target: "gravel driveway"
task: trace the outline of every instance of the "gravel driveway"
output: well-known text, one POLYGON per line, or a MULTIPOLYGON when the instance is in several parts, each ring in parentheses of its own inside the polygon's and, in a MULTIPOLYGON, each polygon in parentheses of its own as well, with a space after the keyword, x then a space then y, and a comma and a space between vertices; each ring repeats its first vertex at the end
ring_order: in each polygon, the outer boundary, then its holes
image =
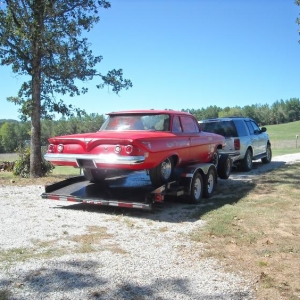
MULTIPOLYGON (((43 191, 43 186, 0 186, 1 198, 0 222, 1 226, 0 237, 0 299, 130 299, 134 300, 155 299, 253 299, 251 285, 241 274, 226 273, 218 261, 204 258, 202 244, 190 241, 189 234, 193 229, 205 226, 205 221, 193 219, 193 205, 175 202, 168 202, 154 212, 146 212, 70 204, 41 199, 40 195, 43 191)), ((300 154, 277 157, 268 165, 254 164, 254 170, 248 173, 233 173, 229 181, 220 181, 220 185, 231 184, 239 180, 246 180, 270 169, 300 159, 300 154)))

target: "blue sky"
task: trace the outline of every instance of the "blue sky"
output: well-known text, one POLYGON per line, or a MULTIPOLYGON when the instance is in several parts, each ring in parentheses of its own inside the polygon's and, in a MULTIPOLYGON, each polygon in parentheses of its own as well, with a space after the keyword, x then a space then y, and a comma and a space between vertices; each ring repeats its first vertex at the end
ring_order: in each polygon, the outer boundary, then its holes
MULTIPOLYGON (((104 114, 113 111, 133 109, 199 109, 214 105, 221 107, 242 106, 256 104, 272 104, 277 100, 285 100, 295 97, 300 99, 300 86, 298 74, 300 69, 300 49, 298 29, 296 22, 300 9, 292 0, 138 0, 110 0, 112 8, 100 11, 101 20, 89 35, 94 55, 103 55, 103 60, 98 67, 103 74, 114 68, 123 68, 124 77, 132 80, 133 88, 116 95, 107 89, 100 90, 96 88, 97 80, 88 83, 89 93, 75 98, 63 97, 64 101, 84 109, 89 113, 104 114)), ((1 94, 0 99, 0 119, 7 118, 18 119, 18 107, 6 101, 7 96, 16 96, 23 79, 12 73, 10 67, 0 67, 1 94)))

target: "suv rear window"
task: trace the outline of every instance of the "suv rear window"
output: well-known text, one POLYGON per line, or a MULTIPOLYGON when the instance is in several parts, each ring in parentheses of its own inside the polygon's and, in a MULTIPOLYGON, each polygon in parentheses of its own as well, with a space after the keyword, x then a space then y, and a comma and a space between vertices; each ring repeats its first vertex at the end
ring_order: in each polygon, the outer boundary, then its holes
POLYGON ((237 134, 233 121, 224 121, 218 122, 212 121, 214 122, 205 122, 201 123, 201 127, 203 131, 219 134, 225 137, 235 137, 238 135, 237 134))

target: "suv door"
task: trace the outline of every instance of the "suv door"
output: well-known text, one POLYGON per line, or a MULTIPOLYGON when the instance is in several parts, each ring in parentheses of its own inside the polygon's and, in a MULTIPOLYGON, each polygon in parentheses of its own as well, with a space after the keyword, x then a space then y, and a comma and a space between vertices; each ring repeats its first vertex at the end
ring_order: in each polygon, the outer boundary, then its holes
POLYGON ((264 140, 260 134, 260 129, 258 125, 252 120, 246 120, 245 122, 249 130, 250 134, 251 144, 252 142, 253 156, 254 156, 258 155, 264 152, 262 142, 263 144, 264 140))
POLYGON ((265 153, 266 151, 266 140, 265 133, 261 131, 261 129, 258 125, 254 120, 251 120, 251 124, 254 129, 255 134, 258 136, 259 144, 259 153, 265 153))

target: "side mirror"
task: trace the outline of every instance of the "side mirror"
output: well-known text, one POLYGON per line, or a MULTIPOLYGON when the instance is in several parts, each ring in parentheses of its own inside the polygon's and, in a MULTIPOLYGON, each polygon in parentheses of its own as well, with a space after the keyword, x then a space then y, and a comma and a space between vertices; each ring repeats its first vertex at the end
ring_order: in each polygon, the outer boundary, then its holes
POLYGON ((266 132, 267 130, 267 128, 266 127, 262 127, 261 130, 261 132, 266 132))

